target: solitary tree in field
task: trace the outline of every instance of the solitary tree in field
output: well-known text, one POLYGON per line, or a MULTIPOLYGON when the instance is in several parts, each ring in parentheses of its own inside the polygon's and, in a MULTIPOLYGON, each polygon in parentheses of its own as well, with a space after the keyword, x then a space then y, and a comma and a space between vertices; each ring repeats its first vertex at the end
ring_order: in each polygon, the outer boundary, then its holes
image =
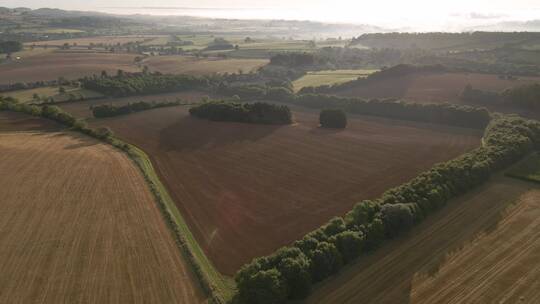
POLYGON ((347 124, 347 120, 346 115, 344 111, 340 109, 325 109, 320 112, 320 121, 321 127, 328 128, 345 128, 347 124))

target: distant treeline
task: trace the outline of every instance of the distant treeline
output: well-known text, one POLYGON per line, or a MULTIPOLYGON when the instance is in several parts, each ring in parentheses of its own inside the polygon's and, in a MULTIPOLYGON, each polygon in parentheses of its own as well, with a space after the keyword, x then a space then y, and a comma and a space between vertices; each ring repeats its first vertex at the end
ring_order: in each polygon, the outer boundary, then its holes
POLYGON ((466 86, 461 95, 461 99, 466 102, 485 105, 501 104, 510 105, 532 110, 540 110, 540 83, 534 83, 536 84, 525 85, 507 89, 500 93, 475 89, 471 85, 466 86))
POLYGON ((356 45, 358 44, 374 48, 394 48, 398 49, 417 48, 438 50, 452 48, 484 48, 488 47, 493 48, 522 43, 530 40, 540 41, 540 33, 530 32, 474 32, 452 33, 444 32, 414 33, 397 32, 393 33, 367 33, 352 39, 351 45, 356 45))
POLYGON ((92 77, 88 77, 81 79, 82 88, 93 90, 106 95, 118 97, 127 96, 152 94, 190 90, 201 89, 208 89, 213 81, 211 77, 201 77, 186 75, 139 74, 125 74, 119 71, 118 75, 114 76, 101 75, 101 77, 96 76, 92 77))
POLYGON ((290 124, 292 121, 292 116, 290 110, 287 106, 259 102, 253 103, 246 103, 223 101, 208 101, 192 107, 189 111, 191 115, 201 118, 208 119, 214 121, 226 121, 263 124, 290 124))
POLYGON ((161 102, 157 103, 155 102, 151 102, 139 101, 120 106, 110 105, 106 104, 94 106, 89 107, 92 112, 94 117, 99 118, 109 117, 122 115, 158 108, 164 107, 177 106, 181 104, 180 101, 166 102, 161 102))
POLYGON ((242 303, 284 303, 290 299, 303 299, 310 293, 312 285, 336 273, 345 265, 350 263, 367 252, 374 250, 383 242, 406 232, 429 215, 447 204, 450 200, 487 181, 492 174, 525 156, 540 144, 540 122, 514 117, 497 117, 491 121, 485 132, 483 146, 452 160, 437 165, 401 186, 388 190, 378 199, 360 202, 343 217, 336 217, 321 227, 307 234, 300 240, 278 250, 272 255, 257 258, 240 269, 235 276, 238 290, 238 300, 242 303))
POLYGON ((350 113, 386 117, 398 119, 432 123, 444 124, 463 127, 478 128, 483 128, 489 123, 490 117, 489 113, 486 109, 474 107, 450 104, 425 104, 409 103, 393 100, 366 100, 358 98, 350 98, 319 94, 293 94, 287 87, 261 86, 245 86, 233 87, 221 86, 217 93, 230 96, 237 96, 243 100, 270 100, 284 102, 312 108, 321 109, 329 108, 336 109, 341 109, 350 113))

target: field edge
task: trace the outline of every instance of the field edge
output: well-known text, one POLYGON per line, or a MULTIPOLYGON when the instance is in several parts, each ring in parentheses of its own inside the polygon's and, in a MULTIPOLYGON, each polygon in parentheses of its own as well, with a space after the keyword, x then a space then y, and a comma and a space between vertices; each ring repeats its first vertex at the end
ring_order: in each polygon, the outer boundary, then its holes
POLYGON ((117 138, 113 138, 113 146, 126 145, 129 147, 127 154, 136 165, 142 173, 168 225, 169 225, 180 250, 190 265, 204 291, 210 296, 212 302, 216 303, 224 303, 228 302, 233 298, 235 291, 235 284, 232 278, 223 275, 217 271, 198 243, 182 215, 165 187, 160 180, 156 172, 148 155, 141 149, 133 144, 127 143, 117 138))

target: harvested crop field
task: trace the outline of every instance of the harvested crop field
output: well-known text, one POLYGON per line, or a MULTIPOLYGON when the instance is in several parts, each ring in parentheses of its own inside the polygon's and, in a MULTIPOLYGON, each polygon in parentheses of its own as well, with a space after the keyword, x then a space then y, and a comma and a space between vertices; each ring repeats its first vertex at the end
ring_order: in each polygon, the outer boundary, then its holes
POLYGON ((0 132, 6 132, 11 131, 15 132, 36 131, 58 131, 64 128, 62 126, 50 120, 46 120, 36 117, 24 114, 14 112, 10 112, 0 111, 0 132))
POLYGON ((260 67, 266 65, 269 61, 265 59, 231 59, 209 58, 198 58, 190 56, 153 56, 144 60, 142 64, 148 66, 151 72, 158 71, 165 74, 178 74, 201 75, 207 75, 217 73, 238 73, 241 69, 245 74, 255 70, 260 67))
POLYGON ((351 115, 347 129, 343 131, 324 130, 318 129, 318 112, 300 108, 293 108, 296 124, 288 126, 277 126, 205 121, 190 117, 185 106, 153 110, 124 116, 92 121, 91 126, 110 126, 115 134, 145 150, 150 156, 161 177, 201 245, 220 272, 231 275, 243 264, 255 257, 271 253, 275 249, 293 241, 335 216, 344 214, 358 201, 379 196, 384 190, 408 180, 437 162, 448 160, 480 144, 480 131, 351 115))
POLYGON ((6 84, 20 82, 29 82, 53 80, 63 77, 67 79, 73 79, 94 74, 100 74, 104 69, 109 73, 115 73, 119 69, 129 72, 141 71, 134 63, 135 54, 98 53, 90 52, 65 52, 55 51, 53 52, 43 52, 34 56, 22 57, 18 60, 0 64, 0 84, 6 84))
POLYGON ((215 98, 216 96, 205 92, 197 91, 187 91, 181 92, 159 94, 117 98, 108 98, 88 100, 66 103, 57 105, 65 111, 79 118, 89 118, 93 117, 90 107, 105 104, 110 104, 118 106, 140 101, 153 102, 151 101, 160 102, 170 102, 178 100, 184 103, 196 103, 201 101, 205 97, 215 98))
POLYGON ((397 98, 419 102, 434 102, 438 103, 443 102, 462 103, 459 97, 466 85, 470 84, 476 89, 498 92, 508 88, 531 83, 540 82, 540 77, 520 77, 516 80, 499 79, 498 75, 489 74, 467 73, 418 73, 415 74, 373 82, 367 85, 361 86, 338 93, 338 95, 359 97, 366 98, 397 98))
POLYGON ((0 303, 203 303, 204 298, 181 254, 140 172, 124 154, 94 140, 71 132, 26 132, 22 133, 2 132, 0 136, 0 195, 1 199, 0 228, 0 303))
POLYGON ((309 303, 540 303, 540 193, 540 187, 534 184, 499 176, 484 186, 452 202, 442 210, 416 227, 408 234, 385 245, 373 254, 361 258, 358 262, 322 284, 308 299, 309 303))

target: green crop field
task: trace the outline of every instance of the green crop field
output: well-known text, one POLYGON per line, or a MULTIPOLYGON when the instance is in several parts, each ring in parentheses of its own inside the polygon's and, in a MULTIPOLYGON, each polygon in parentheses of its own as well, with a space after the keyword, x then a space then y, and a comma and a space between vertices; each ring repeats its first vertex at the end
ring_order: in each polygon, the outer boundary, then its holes
POLYGON ((354 80, 360 77, 365 77, 378 70, 330 70, 326 71, 322 71, 308 72, 309 73, 292 83, 296 92, 304 87, 326 85, 330 85, 342 83, 349 81, 354 80))
POLYGON ((506 175, 512 177, 524 180, 540 183, 540 151, 531 155, 522 161, 517 164, 506 172, 506 175))

